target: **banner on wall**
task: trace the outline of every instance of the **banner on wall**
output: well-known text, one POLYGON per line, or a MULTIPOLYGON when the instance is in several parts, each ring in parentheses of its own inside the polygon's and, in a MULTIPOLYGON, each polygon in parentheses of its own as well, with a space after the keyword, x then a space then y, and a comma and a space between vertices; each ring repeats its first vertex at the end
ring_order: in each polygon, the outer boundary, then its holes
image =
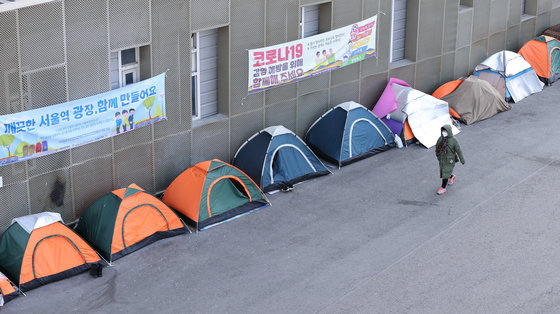
POLYGON ((0 166, 45 155, 65 150, 134 130, 166 119, 165 108, 165 73, 159 75, 143 81, 101 94, 56 105, 8 115, 0 116, 0 166))
POLYGON ((359 62, 370 57, 376 56, 376 34, 377 14, 369 19, 341 28, 299 40, 263 48, 249 50, 249 67, 248 90, 249 94, 292 83, 359 62))

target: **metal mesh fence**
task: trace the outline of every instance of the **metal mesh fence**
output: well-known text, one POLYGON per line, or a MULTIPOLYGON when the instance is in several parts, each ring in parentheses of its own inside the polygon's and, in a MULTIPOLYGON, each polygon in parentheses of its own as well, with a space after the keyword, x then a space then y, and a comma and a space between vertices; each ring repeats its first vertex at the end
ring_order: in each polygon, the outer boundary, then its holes
POLYGON ((58 67, 51 68, 23 74, 24 89, 29 98, 24 99, 24 106, 26 110, 35 109, 57 104, 65 102, 67 99, 66 84, 66 69, 63 65, 58 67))
MULTIPOLYGON (((383 0, 331 0, 332 28, 347 25, 382 11, 378 18, 378 56, 349 67, 265 92, 247 96, 247 50, 298 39, 301 5, 325 3, 317 0, 99 0, 56 0, 51 2, 0 13, 0 115, 43 107, 111 90, 111 54, 121 49, 149 45, 142 54, 151 60, 141 73, 156 75, 167 71, 166 90, 167 120, 108 139, 28 161, 0 167, 4 185, 0 190, 0 196, 5 203, 0 214, 0 229, 6 228, 12 218, 46 209, 60 211, 66 220, 74 220, 97 198, 114 189, 135 182, 149 191, 161 191, 180 173, 192 164, 214 158, 228 161, 242 142, 262 127, 281 124, 303 136, 311 124, 330 107, 347 100, 362 101, 371 106, 385 87, 389 69, 389 43, 391 34, 391 2, 383 0), (220 112, 223 116, 197 122, 197 127, 192 129, 190 32, 225 26, 220 31, 222 40, 219 47, 221 63, 220 112), (57 179, 65 182, 62 206, 53 206, 50 197, 57 179)), ((460 10, 454 0, 445 0, 444 10, 433 0, 425 0, 421 4, 425 14, 430 7, 445 11, 436 24, 442 24, 443 44, 418 46, 419 58, 404 67, 391 69, 391 74, 405 77, 416 87, 429 92, 441 80, 463 75, 491 51, 519 46, 552 20, 551 14, 543 11, 539 15, 521 20, 520 12, 513 9, 513 0, 477 1, 472 9, 460 10), (507 22, 491 20, 490 7, 494 12, 507 4, 503 11, 510 12, 507 22)), ((419 19, 425 28, 433 24, 419 19)))
POLYGON ((63 220, 69 222, 74 220, 73 207, 71 193, 72 190, 69 169, 64 169, 51 173, 31 178, 29 179, 30 202, 31 213, 37 213, 45 211, 52 211, 61 213, 63 220))
POLYGON ((268 18, 266 20, 266 46, 279 44, 287 41, 287 31, 288 11, 289 3, 286 1, 267 1, 266 14, 268 18))
POLYGON ((224 25, 229 23, 229 9, 230 5, 229 0, 215 0, 211 1, 203 0, 191 0, 191 25, 193 32, 214 27, 217 25, 224 25))
POLYGON ((331 84, 332 86, 351 81, 359 79, 360 73, 360 66, 359 62, 354 64, 350 65, 340 69, 341 70, 333 71, 331 74, 331 84))
POLYGON ((298 83, 299 91, 299 95, 303 95, 324 89, 328 89, 330 80, 330 72, 325 74, 319 75, 302 81, 298 83))
POLYGON ((114 137, 113 136, 114 144, 114 149, 115 151, 130 147, 136 145, 143 143, 152 142, 152 130, 149 126, 147 127, 140 128, 132 131, 130 130, 114 137))
POLYGON ((0 198, 2 201, 2 209, 0 212, 0 226, 3 230, 10 226, 12 219, 18 217, 30 214, 27 191, 28 192, 27 182, 18 183, 6 186, 0 189, 0 198))
POLYGON ((64 151, 52 154, 39 158, 31 159, 26 161, 28 165, 28 173, 29 177, 31 177, 51 172, 60 169, 65 168, 70 166, 70 151, 64 151))
POLYGON ((110 41, 111 50, 134 47, 144 43, 149 43, 150 37, 149 0, 108 0, 109 4, 110 41))
POLYGON ((195 128, 192 131, 192 147, 194 148, 192 151, 192 164, 195 164, 207 160, 215 158, 228 162, 230 161, 229 142, 229 119, 224 119, 195 128))
POLYGON ((291 84, 271 89, 266 92, 266 104, 273 104, 278 102, 297 98, 297 84, 291 84))
POLYGON ((190 132, 185 132, 163 138, 154 142, 154 150, 156 151, 155 160, 155 189, 157 192, 165 190, 170 183, 180 174, 190 166, 191 156, 191 136, 190 132))
POLYGON ((135 183, 147 191, 154 192, 153 183, 153 173, 152 144, 148 143, 123 150, 114 153, 115 181, 115 188, 122 188, 134 183, 135 183))
POLYGON ((290 101, 282 102, 270 105, 265 108, 265 127, 277 125, 282 125, 291 130, 294 131, 296 130, 296 100, 292 100, 290 101))
POLYGON ((27 178, 26 171, 26 165, 23 161, 22 163, 17 163, 0 167, 0 175, 3 179, 3 185, 9 185, 18 182, 23 181, 27 178))
POLYGON ((329 107, 334 107, 339 104, 344 102, 351 101, 359 102, 359 82, 358 80, 346 83, 335 86, 331 89, 331 94, 329 103, 329 107))
POLYGON ((19 9, 19 27, 21 51, 21 65, 23 69, 34 70, 64 63, 65 61, 62 12, 62 2, 57 1, 19 9))
POLYGON ((328 108, 328 104, 329 94, 327 90, 321 91, 305 95, 300 97, 298 102, 297 113, 297 128, 296 132, 299 136, 303 138, 307 130, 312 123, 324 113, 325 113, 328 108))
POLYGON ((332 29, 345 26, 356 22, 362 20, 362 0, 346 0, 344 1, 333 1, 333 15, 332 13, 333 19, 332 29))
POLYGON ((0 63, 0 79, 2 83, 0 90, 0 104, 5 104, 8 106, 0 106, 0 116, 21 110, 19 76, 18 47, 17 43, 16 12, 5 12, 0 14, 0 50, 2 53, 2 60, 0 63))
POLYGON ((263 117, 263 110, 261 109, 255 111, 236 116, 231 118, 230 135, 230 151, 233 156, 242 143, 252 135, 262 129, 264 124, 263 117))
POLYGON ((110 139, 106 139, 99 141, 95 142, 72 149, 72 157, 74 164, 81 163, 87 160, 98 157, 112 154, 113 150, 112 139, 108 138, 110 139))
POLYGON ((154 126, 155 138, 161 138, 170 134, 182 132, 190 128, 191 122, 191 95, 190 78, 191 74, 190 67, 190 32, 189 27, 175 21, 188 20, 188 5, 185 1, 169 0, 152 1, 152 60, 153 74, 156 75, 167 71, 166 86, 166 107, 168 120, 164 123, 159 123, 154 126))
POLYGON ((114 187, 113 180, 113 160, 112 156, 105 156, 107 157, 96 158, 72 166, 73 189, 76 218, 80 217, 85 210, 97 199, 103 195, 112 191, 114 187))
POLYGON ((66 44, 67 53, 68 87, 69 99, 72 100, 81 98, 104 92, 110 89, 110 79, 109 62, 107 53, 108 49, 107 20, 107 7, 106 2, 102 1, 78 0, 66 0, 65 6, 66 44))

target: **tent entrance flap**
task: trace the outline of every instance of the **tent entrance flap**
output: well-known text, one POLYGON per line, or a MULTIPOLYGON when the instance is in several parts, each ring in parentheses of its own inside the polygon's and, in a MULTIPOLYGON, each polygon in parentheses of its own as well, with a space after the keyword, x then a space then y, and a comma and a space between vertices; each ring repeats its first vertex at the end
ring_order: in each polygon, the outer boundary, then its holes
POLYGON ((553 77, 559 73, 560 73, 560 47, 555 47, 551 49, 549 58, 550 64, 550 70, 553 77))
POLYGON ((73 241, 64 235, 55 234, 46 237, 38 241, 33 250, 32 259, 32 268, 34 279, 50 276, 82 265, 88 262, 84 256, 73 241), (53 268, 54 264, 48 261, 56 260, 58 265, 53 268))
POLYGON ((387 140, 381 131, 374 123, 369 120, 364 118, 361 118, 354 121, 353 122, 350 128, 349 139, 348 138, 349 146, 349 156, 352 157, 356 156, 368 151, 372 148, 382 146, 388 144, 387 140), (376 132, 380 134, 380 138, 375 138, 370 136, 371 132, 376 132), (353 141, 362 145, 353 145, 353 141), (355 128, 359 123, 361 127, 355 128), (374 127, 375 131, 370 128, 374 127))
POLYGON ((286 181, 291 178, 300 176, 310 172, 309 169, 313 172, 317 171, 311 162, 299 147, 292 144, 284 144, 277 147, 272 154, 271 159, 272 159, 269 170, 271 180, 271 184, 280 181, 286 181), (306 162, 309 168, 303 166, 303 163, 299 163, 297 155, 302 157, 306 162), (295 150, 296 154, 289 154, 294 152, 289 150, 295 150))
POLYGON ((144 239, 146 234, 153 234, 159 231, 169 231, 170 229, 169 223, 165 216, 158 208, 151 204, 142 204, 134 207, 127 212, 123 218, 121 234, 123 246, 125 248, 144 239))
POLYGON ((247 188, 240 179, 231 175, 223 176, 215 180, 208 188, 207 205, 208 218, 219 215, 231 209, 242 205, 248 202, 252 201, 250 194, 247 188), (237 184, 241 185, 242 189, 241 190, 231 181, 236 181, 237 184))

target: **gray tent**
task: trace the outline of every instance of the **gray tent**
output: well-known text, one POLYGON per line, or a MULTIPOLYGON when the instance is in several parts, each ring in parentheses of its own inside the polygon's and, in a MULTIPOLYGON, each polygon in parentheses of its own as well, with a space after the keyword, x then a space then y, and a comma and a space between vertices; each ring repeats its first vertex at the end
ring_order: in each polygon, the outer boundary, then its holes
POLYGON ((465 80, 451 93, 441 98, 444 101, 448 102, 450 107, 454 109, 462 118, 466 124, 471 124, 475 122, 489 118, 500 112, 510 110, 511 106, 507 104, 500 94, 491 84, 486 81, 473 76, 470 76, 465 80))

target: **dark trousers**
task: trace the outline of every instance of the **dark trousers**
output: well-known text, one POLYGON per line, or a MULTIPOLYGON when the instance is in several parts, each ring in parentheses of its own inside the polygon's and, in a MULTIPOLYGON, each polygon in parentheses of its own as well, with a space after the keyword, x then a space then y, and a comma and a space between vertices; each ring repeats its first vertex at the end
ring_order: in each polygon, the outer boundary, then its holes
POLYGON ((442 188, 446 188, 448 181, 448 180, 452 178, 453 176, 452 174, 449 178, 449 179, 447 179, 447 178, 442 180, 442 188))

